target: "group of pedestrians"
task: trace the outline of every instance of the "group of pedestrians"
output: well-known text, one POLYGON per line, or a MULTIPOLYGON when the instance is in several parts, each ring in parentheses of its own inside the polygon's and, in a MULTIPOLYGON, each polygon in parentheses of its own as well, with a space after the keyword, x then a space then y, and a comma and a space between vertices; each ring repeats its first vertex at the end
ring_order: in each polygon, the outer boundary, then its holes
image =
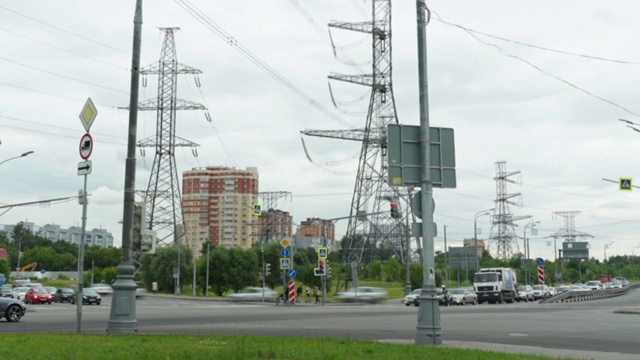
MULTIPOLYGON (((317 286, 313 286, 313 294, 315 298, 315 304, 319 304, 319 298, 322 294, 322 290, 320 290, 317 286)), ((305 290, 304 291, 306 295, 306 302, 308 303, 310 302, 311 288, 307 285, 305 290)), ((303 287, 301 284, 297 289, 296 294, 297 292, 297 296, 296 300, 299 302, 303 292, 303 287)))

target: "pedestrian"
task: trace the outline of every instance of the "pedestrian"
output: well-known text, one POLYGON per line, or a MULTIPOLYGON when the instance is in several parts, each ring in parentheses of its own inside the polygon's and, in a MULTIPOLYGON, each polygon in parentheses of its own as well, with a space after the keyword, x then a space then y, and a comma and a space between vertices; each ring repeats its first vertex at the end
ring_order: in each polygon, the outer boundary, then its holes
POLYGON ((319 290, 317 286, 314 286, 314 292, 315 300, 315 304, 318 304, 319 300, 319 290))
POLYGON ((310 288, 311 287, 307 286, 305 291, 307 300, 306 301, 308 304, 310 301, 310 288))
POLYGON ((157 294, 158 290, 158 283, 155 281, 153 281, 152 284, 152 290, 153 294, 157 294))
POLYGON ((300 285, 297 290, 297 296, 296 301, 299 301, 299 299, 302 293, 302 285, 300 285))

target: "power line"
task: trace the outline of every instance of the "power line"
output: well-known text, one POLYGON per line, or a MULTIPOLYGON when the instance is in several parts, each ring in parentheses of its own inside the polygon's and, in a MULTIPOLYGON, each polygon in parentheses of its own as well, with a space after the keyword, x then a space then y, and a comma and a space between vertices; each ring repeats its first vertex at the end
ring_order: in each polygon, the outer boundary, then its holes
POLYGON ((319 110, 327 116, 339 123, 350 128, 354 128, 354 126, 345 121, 306 93, 301 89, 262 60, 256 55, 243 45, 235 38, 212 20, 188 0, 173 0, 199 22, 205 26, 209 30, 237 51, 243 56, 259 68, 303 100, 319 110))

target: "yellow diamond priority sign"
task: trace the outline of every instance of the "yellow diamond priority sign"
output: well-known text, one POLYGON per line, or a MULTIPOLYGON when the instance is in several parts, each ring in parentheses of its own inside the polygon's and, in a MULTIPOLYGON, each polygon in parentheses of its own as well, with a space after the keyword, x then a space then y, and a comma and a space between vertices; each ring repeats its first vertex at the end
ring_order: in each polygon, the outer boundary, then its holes
POLYGON ((289 242, 286 238, 284 239, 280 242, 281 245, 286 248, 289 244, 289 242))
POLYGON ((88 133, 91 126, 97 116, 97 110, 90 97, 89 97, 86 102, 79 116, 80 119, 86 132, 88 133))

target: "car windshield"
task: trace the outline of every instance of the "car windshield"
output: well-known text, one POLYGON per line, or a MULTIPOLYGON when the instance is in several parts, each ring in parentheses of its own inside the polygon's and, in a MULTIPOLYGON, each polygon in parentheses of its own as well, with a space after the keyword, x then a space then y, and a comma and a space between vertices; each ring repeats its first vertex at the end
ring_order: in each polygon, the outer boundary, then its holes
POLYGON ((416 289, 411 292, 411 294, 416 295, 422 294, 421 293, 422 289, 418 288, 420 289, 416 289))
POLYGON ((95 290, 88 288, 84 289, 83 288, 83 293, 84 295, 88 295, 93 296, 98 295, 96 291, 95 293, 95 290))
POLYGON ((463 289, 453 289, 449 292, 452 294, 465 294, 465 290, 463 289))
POLYGON ((531 288, 533 288, 533 290, 541 290, 543 289, 542 285, 535 285, 531 288))
POLYGON ((593 286, 595 285, 599 285, 602 284, 598 281, 589 281, 587 285, 593 286))
POLYGON ((48 291, 46 289, 42 288, 34 288, 33 291, 33 293, 38 294, 48 294, 48 291))

